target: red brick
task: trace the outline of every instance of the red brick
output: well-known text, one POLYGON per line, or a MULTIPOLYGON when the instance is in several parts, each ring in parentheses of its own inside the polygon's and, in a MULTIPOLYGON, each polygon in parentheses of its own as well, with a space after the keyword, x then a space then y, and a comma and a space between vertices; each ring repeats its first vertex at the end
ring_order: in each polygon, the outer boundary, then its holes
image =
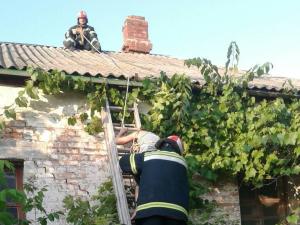
POLYGON ((64 160, 62 161, 58 161, 59 163, 59 165, 70 166, 78 166, 79 164, 79 162, 77 161, 64 160))
POLYGON ((54 152, 60 154, 79 154, 79 148, 61 148, 57 149, 53 149, 54 152))
POLYGON ((58 173, 54 174, 54 178, 58 180, 68 179, 69 178, 74 178, 72 179, 76 178, 76 174, 74 173, 69 172, 65 172, 63 173, 58 173))
POLYGON ((90 161, 101 161, 107 159, 107 156, 105 155, 90 155, 89 158, 90 161))
POLYGON ((144 17, 138 16, 128 16, 126 20, 122 29, 124 41, 122 49, 125 52, 135 52, 146 53, 150 53, 152 46, 151 42, 148 39, 148 24, 144 17))

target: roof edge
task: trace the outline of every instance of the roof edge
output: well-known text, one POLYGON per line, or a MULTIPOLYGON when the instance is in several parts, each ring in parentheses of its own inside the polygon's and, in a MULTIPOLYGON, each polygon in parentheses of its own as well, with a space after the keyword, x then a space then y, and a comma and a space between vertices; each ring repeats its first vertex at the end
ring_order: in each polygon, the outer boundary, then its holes
MULTIPOLYGON (((67 74, 64 72, 67 77, 71 77, 76 80, 77 79, 81 79, 85 81, 90 81, 94 83, 105 83, 110 85, 123 86, 127 86, 127 80, 123 80, 110 78, 98 77, 92 77, 73 75, 67 74)), ((30 77, 30 74, 26 71, 22 70, 10 69, 6 69, 0 68, 0 75, 11 75, 23 77, 30 77)), ((142 86, 142 82, 134 81, 129 81, 129 85, 133 87, 140 87, 142 86)))
MULTIPOLYGON (((67 74, 64 72, 67 77, 71 77, 76 80, 77 79, 81 79, 85 81, 90 81, 94 83, 114 85, 117 86, 127 86, 127 80, 122 80, 115 78, 96 77, 88 76, 73 75, 67 74)), ((268 98, 277 97, 289 98, 291 96, 289 95, 275 90, 260 90, 262 89, 257 90, 251 89, 249 88, 250 95, 251 94, 255 96, 268 97, 268 98)), ((30 77, 30 75, 27 71, 23 70, 11 69, 6 69, 0 68, 0 75, 10 75, 22 77, 30 77)), ((138 81, 130 81, 129 84, 132 87, 141 87, 143 86, 142 82, 138 81)), ((293 97, 300 98, 300 95, 296 95, 293 97)))

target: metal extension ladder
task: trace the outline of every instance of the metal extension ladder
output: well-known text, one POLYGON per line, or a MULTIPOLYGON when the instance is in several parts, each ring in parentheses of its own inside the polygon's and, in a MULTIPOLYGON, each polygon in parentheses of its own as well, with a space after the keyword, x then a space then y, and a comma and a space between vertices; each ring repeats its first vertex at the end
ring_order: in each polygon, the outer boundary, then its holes
MULTIPOLYGON (((109 163, 112 176, 112 180, 114 189, 116 195, 119 220, 121 224, 131 225, 130 214, 135 208, 135 182, 132 175, 122 173, 119 164, 119 158, 123 155, 129 153, 131 148, 129 147, 121 147, 116 145, 115 138, 115 131, 122 130, 121 123, 113 123, 112 119, 111 112, 120 112, 124 109, 122 107, 114 106, 110 106, 107 99, 105 107, 103 107, 101 114, 102 121, 104 129, 106 144, 108 152, 109 163)), ((134 124, 125 124, 125 127, 128 128, 128 131, 138 131, 141 127, 141 123, 136 102, 132 108, 127 108, 127 112, 133 113, 134 120, 134 124)))

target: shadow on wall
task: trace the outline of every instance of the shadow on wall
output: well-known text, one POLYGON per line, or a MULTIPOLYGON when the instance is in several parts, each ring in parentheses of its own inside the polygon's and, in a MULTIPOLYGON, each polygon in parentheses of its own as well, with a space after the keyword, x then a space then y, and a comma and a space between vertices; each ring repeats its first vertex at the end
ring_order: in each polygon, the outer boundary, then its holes
POLYGON ((47 155, 47 149, 49 142, 53 141, 59 131, 68 128, 67 118, 75 114, 81 108, 85 107, 84 103, 86 103, 82 95, 66 93, 59 96, 43 96, 41 100, 37 101, 30 101, 30 107, 26 108, 17 108, 17 120, 12 120, 8 122, 2 138, 0 140, 0 152, 1 158, 8 158, 15 157, 13 158, 32 159, 45 158, 47 155))

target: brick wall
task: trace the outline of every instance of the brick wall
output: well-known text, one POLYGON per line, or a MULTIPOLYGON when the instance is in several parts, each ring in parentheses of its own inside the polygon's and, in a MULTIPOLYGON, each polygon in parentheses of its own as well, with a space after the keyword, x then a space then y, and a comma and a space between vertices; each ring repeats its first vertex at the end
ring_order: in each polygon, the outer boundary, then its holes
POLYGON ((217 203, 222 212, 228 215, 228 221, 229 221, 233 224, 241 224, 240 212, 239 195, 237 180, 233 179, 223 179, 218 182, 214 187, 212 187, 213 192, 210 192, 210 197, 214 199, 217 203))
POLYGON ((239 200, 239 196, 237 180, 229 178, 219 178, 217 183, 209 187, 209 192, 202 197, 210 201, 215 201, 216 205, 217 205, 211 216, 209 220, 213 224, 218 224, 218 220, 224 221, 225 220, 228 225, 241 225, 240 209, 239 200))
MULTIPOLYGON (((21 109, 17 109, 17 120, 9 122, 4 134, 0 141, 0 158, 11 158, 24 159, 24 182, 28 181, 31 177, 35 177, 35 186, 40 187, 47 185, 48 191, 45 197, 45 208, 50 211, 53 210, 62 210, 62 201, 67 194, 75 196, 87 197, 93 195, 102 182, 104 182, 110 175, 106 148, 103 133, 96 136, 89 136, 83 129, 83 125, 68 126, 67 121, 68 116, 73 115, 85 102, 83 96, 68 93, 58 97, 49 96, 42 99, 42 101, 33 103, 31 108, 21 109)), ((0 86, 0 105, 0 114, 5 105, 11 104, 14 100, 20 88, 0 86)), ((28 219, 34 219, 34 213, 26 215, 28 219)), ((50 223, 59 225, 66 224, 64 218, 59 223, 50 223)))

